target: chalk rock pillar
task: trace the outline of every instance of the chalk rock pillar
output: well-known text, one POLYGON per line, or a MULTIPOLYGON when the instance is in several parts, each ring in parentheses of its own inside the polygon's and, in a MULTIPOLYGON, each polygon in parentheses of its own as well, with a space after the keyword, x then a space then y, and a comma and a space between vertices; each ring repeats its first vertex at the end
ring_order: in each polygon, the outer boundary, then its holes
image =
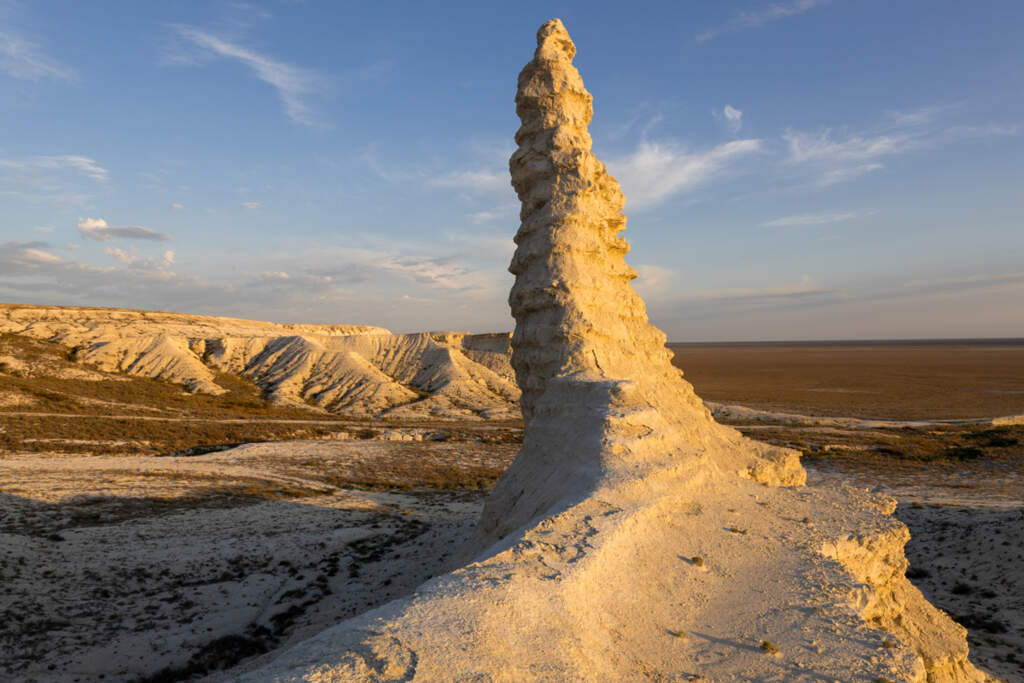
MULTIPOLYGON (((576 49, 560 19, 552 19, 540 27, 535 57, 519 74, 516 108, 522 124, 515 137, 518 147, 510 161, 511 181, 522 203, 520 228, 515 238, 518 246, 509 269, 517 277, 508 299, 516 322, 512 361, 522 393, 521 405, 525 422, 530 422, 537 399, 553 376, 580 375, 611 378, 641 378, 678 385, 679 371, 671 365, 664 334, 648 322, 644 303, 628 283, 638 275, 624 260, 630 246, 618 234, 626 228, 625 200, 618 183, 592 153, 588 126, 593 115, 592 100, 572 62, 576 49)), ((689 390, 688 405, 698 406, 689 390)))
POLYGON ((509 299, 516 326, 512 340, 512 363, 520 390, 525 430, 523 448, 490 497, 473 536, 454 561, 464 562, 521 526, 611 486, 635 481, 638 493, 645 474, 682 469, 728 471, 771 484, 802 484, 806 476, 795 451, 755 442, 714 421, 679 369, 672 365, 664 334, 648 322, 645 305, 629 283, 638 275, 624 260, 630 246, 619 234, 625 229, 624 197, 617 182, 592 153, 588 126, 593 115, 592 100, 572 62, 576 48, 560 20, 550 20, 539 29, 534 57, 519 74, 516 107, 522 124, 515 136, 518 147, 510 159, 512 183, 521 201, 521 221, 510 271, 517 276, 509 299))

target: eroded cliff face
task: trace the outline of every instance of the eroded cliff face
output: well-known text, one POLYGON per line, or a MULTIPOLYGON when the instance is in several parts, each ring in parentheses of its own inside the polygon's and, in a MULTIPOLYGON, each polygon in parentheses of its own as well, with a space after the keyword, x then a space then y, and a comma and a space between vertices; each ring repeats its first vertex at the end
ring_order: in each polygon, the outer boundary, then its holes
POLYGON ((591 99, 571 62, 575 49, 561 21, 551 20, 539 30, 536 54, 520 76, 516 105, 523 122, 511 162, 512 179, 523 205, 510 302, 517 321, 512 362, 522 392, 525 438, 519 456, 494 489, 473 535, 454 563, 458 568, 423 585, 413 594, 332 628, 290 650, 244 680, 715 680, 972 681, 986 678, 968 662, 964 630, 926 602, 904 577, 906 528, 892 518, 893 500, 848 487, 806 488, 796 453, 754 442, 714 422, 668 359, 663 335, 647 322, 643 303, 628 284, 635 275, 625 262, 623 199, 617 184, 590 152, 591 99))
POLYGON ((383 328, 355 325, 279 324, 230 318, 118 309, 0 305, 0 331, 60 343, 70 348, 76 360, 109 372, 120 372, 180 383, 194 392, 218 395, 225 391, 218 383, 219 373, 233 373, 252 380, 275 404, 305 408, 317 407, 340 415, 409 418, 471 419, 514 419, 519 395, 508 360, 509 344, 508 334, 475 335, 453 332, 393 334, 383 328))

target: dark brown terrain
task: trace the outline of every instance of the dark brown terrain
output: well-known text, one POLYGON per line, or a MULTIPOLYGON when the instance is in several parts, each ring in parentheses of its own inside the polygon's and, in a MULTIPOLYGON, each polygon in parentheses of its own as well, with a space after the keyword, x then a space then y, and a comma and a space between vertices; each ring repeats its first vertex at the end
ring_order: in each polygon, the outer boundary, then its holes
POLYGON ((875 342, 670 344, 674 359, 703 400, 731 403, 768 410, 820 415, 911 420, 972 419, 1024 414, 1024 340, 997 341, 875 342))

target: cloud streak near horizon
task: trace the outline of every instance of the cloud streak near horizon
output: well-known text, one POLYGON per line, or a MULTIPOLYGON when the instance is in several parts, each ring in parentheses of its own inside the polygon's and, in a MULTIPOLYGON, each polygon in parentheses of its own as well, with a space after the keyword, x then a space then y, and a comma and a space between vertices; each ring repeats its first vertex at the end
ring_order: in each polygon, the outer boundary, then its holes
POLYGON ((136 239, 158 241, 169 241, 171 236, 165 233, 141 226, 109 226, 104 219, 80 218, 78 222, 78 229, 83 236, 99 242, 106 242, 116 238, 125 239, 136 239))

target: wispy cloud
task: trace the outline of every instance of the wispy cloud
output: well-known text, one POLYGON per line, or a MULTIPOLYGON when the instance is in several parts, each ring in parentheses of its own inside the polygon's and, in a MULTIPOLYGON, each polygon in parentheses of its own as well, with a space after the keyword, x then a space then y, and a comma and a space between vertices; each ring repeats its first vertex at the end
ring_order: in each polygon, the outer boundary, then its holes
POLYGON ((908 282, 903 285, 905 292, 911 293, 955 292, 980 289, 1024 286, 1024 273, 1005 273, 996 275, 982 274, 962 277, 908 282))
POLYGON ((104 249, 104 253, 110 256, 116 261, 121 264, 132 264, 138 262, 139 258, 134 247, 127 251, 119 248, 108 248, 110 247, 104 249))
POLYGON ((715 38, 723 34, 736 32, 761 26, 772 21, 802 14, 817 7, 827 4, 830 0, 795 0, 785 3, 776 3, 760 10, 749 12, 742 12, 726 23, 697 35, 694 39, 699 43, 715 38))
POLYGON ((245 209, 257 209, 263 206, 262 202, 256 201, 247 201, 239 204, 239 207, 245 209))
POLYGON ((0 244, 0 265, 6 265, 8 273, 22 268, 33 269, 41 265, 64 263, 63 258, 44 250, 50 247, 47 242, 39 241, 9 241, 0 244))
POLYGON ((173 211, 179 211, 183 209, 184 208, 183 204, 175 202, 170 205, 170 209, 173 211))
POLYGON ((102 167, 94 160, 88 157, 73 155, 58 155, 56 156, 38 156, 20 160, 12 159, 0 159, 0 168, 19 170, 44 169, 49 170, 57 170, 70 169, 94 180, 105 181, 109 179, 109 171, 102 167))
POLYGON ((908 134, 898 135, 885 135, 873 137, 852 136, 844 140, 834 140, 829 129, 816 133, 803 133, 790 130, 782 136, 788 145, 790 160, 795 162, 822 161, 844 161, 863 162, 907 151, 917 144, 913 136, 908 134))
POLYGON ((195 277, 179 275, 167 268, 167 262, 134 258, 130 251, 111 255, 120 265, 95 266, 65 259, 50 252, 48 243, 36 241, 11 241, 0 244, 0 290, 5 298, 31 296, 32 301, 51 302, 60 304, 77 303, 138 307, 201 310, 214 295, 224 302, 238 296, 231 287, 212 286, 195 277))
POLYGON ((518 213, 519 207, 514 205, 504 207, 500 207, 490 210, 484 210, 471 213, 469 216, 471 222, 476 225, 481 225, 500 220, 503 221, 514 221, 518 213))
MULTIPOLYGON (((297 124, 313 127, 321 125, 307 101, 307 97, 324 91, 328 85, 326 77, 314 70, 285 63, 221 37, 192 26, 180 25, 175 27, 178 36, 199 48, 222 57, 237 60, 253 71, 257 78, 274 87, 285 108, 287 115, 297 124)), ((179 64, 189 61, 178 59, 179 64)))
POLYGON ((715 290, 708 290, 696 293, 691 296, 682 298, 682 300, 725 302, 748 304, 756 304, 787 301, 795 299, 804 299, 834 294, 831 290, 825 289, 814 285, 812 278, 805 273, 796 284, 758 288, 715 290))
POLYGON ((38 45, 10 32, 0 32, 0 72, 17 79, 37 82, 44 79, 71 80, 74 74, 70 69, 44 54, 38 45))
MULTIPOLYGON (((737 134, 742 127, 742 123, 743 111, 726 104, 722 110, 720 115, 725 121, 730 130, 733 134, 737 134)), ((719 116, 718 112, 714 112, 717 118, 719 116)))
POLYGON ((744 139, 730 142, 699 152, 690 153, 671 142, 642 142, 634 153, 624 158, 609 161, 608 166, 623 187, 631 206, 649 206, 657 204, 676 194, 691 190, 720 173, 732 162, 761 149, 761 139, 744 139))
POLYGON ((637 292, 646 297, 659 295, 668 290, 673 276, 673 270, 652 264, 639 264, 634 267, 638 274, 637 279, 633 281, 633 285, 637 292))
POLYGON ((161 241, 166 241, 171 238, 168 234, 141 226, 109 226, 104 219, 80 218, 78 222, 78 229, 84 237, 101 242, 106 242, 116 238, 161 241))
POLYGON ((845 212, 841 213, 821 213, 803 214, 787 216, 767 221, 760 224, 761 227, 795 227, 831 224, 848 220, 857 216, 858 212, 845 212))
POLYGON ((511 192, 511 183, 507 172, 501 172, 494 170, 483 169, 453 172, 430 179, 427 184, 433 187, 465 190, 482 193, 503 192, 511 192))
POLYGON ((782 135, 787 148, 787 160, 789 164, 806 166, 816 174, 816 185, 825 186, 854 179, 884 168, 886 160, 892 157, 918 151, 985 137, 1019 135, 1019 126, 994 124, 980 125, 957 125, 943 124, 941 114, 958 107, 937 105, 926 107, 910 112, 886 112, 886 121, 870 132, 852 133, 843 132, 835 133, 829 128, 813 132, 788 130, 782 135))
POLYGON ((90 194, 83 192, 82 177, 88 181, 106 182, 111 174, 90 157, 76 155, 53 155, 13 159, 0 158, 0 194, 23 198, 31 202, 44 202, 68 206, 82 204, 90 199, 90 194))

